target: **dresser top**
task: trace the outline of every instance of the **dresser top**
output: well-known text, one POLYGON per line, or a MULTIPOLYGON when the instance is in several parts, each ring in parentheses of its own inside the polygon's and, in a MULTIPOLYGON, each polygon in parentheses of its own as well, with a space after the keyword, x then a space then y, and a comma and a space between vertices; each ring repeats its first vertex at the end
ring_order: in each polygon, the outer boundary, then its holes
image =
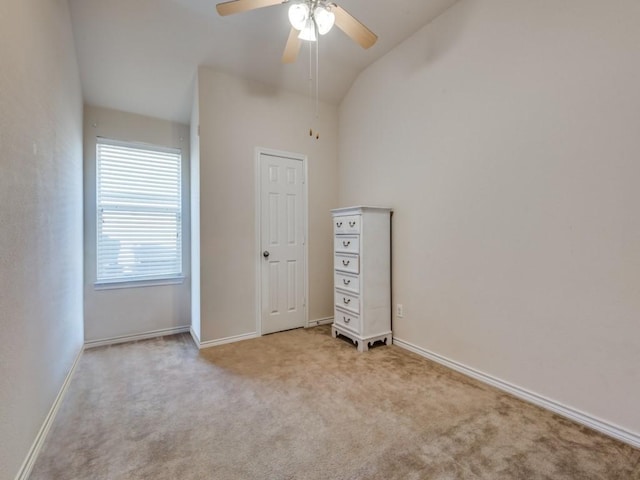
POLYGON ((361 205, 359 206, 345 207, 331 210, 332 216, 339 216, 353 214, 357 214, 367 212, 376 212, 381 213, 392 212, 392 208, 387 207, 373 206, 367 206, 361 205))

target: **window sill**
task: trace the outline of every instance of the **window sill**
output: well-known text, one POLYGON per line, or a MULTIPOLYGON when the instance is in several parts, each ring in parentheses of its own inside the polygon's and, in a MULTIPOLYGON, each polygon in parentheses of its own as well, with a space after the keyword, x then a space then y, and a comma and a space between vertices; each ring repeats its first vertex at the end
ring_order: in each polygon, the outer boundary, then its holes
POLYGON ((119 289, 132 288, 149 287, 171 285, 183 284, 185 277, 183 276, 173 277, 153 279, 129 280, 123 280, 101 281, 94 282, 94 290, 104 290, 119 289))

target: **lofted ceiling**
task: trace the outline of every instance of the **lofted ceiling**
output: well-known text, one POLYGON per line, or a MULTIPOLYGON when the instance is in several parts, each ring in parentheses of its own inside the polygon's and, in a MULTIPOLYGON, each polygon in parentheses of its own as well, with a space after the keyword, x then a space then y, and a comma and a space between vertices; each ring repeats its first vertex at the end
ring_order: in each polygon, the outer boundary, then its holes
MULTIPOLYGON (((296 64, 284 65, 279 61, 289 33, 286 5, 279 5, 225 17, 219 17, 215 10, 216 0, 69 0, 84 98, 86 103, 189 124, 197 67, 207 66, 302 94, 309 94, 309 47, 305 43, 296 64)), ((453 4, 456 0, 341 0, 336 2, 365 24, 379 36, 378 42, 368 50, 363 50, 336 27, 320 40, 320 99, 330 103, 339 103, 361 71, 453 4)))

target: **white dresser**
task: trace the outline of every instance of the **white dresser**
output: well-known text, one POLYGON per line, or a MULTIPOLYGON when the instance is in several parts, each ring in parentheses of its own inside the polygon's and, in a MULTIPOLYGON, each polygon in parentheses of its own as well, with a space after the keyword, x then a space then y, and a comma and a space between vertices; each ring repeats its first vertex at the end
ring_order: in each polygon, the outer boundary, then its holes
POLYGON ((356 344, 359 351, 364 352, 376 341, 383 341, 387 346, 392 343, 391 320, 391 286, 390 282, 391 252, 390 243, 391 209, 378 207, 357 206, 332 210, 334 230, 334 320, 331 333, 335 337, 339 334, 346 336, 356 344))

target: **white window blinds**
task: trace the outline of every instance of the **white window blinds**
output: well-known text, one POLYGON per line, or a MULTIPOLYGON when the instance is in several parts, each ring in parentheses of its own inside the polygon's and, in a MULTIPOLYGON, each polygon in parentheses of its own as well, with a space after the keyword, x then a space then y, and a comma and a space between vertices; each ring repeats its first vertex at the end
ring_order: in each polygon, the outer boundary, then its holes
POLYGON ((97 283, 107 283, 174 278, 182 276, 181 201, 181 151, 116 142, 99 139, 97 145, 97 283))

